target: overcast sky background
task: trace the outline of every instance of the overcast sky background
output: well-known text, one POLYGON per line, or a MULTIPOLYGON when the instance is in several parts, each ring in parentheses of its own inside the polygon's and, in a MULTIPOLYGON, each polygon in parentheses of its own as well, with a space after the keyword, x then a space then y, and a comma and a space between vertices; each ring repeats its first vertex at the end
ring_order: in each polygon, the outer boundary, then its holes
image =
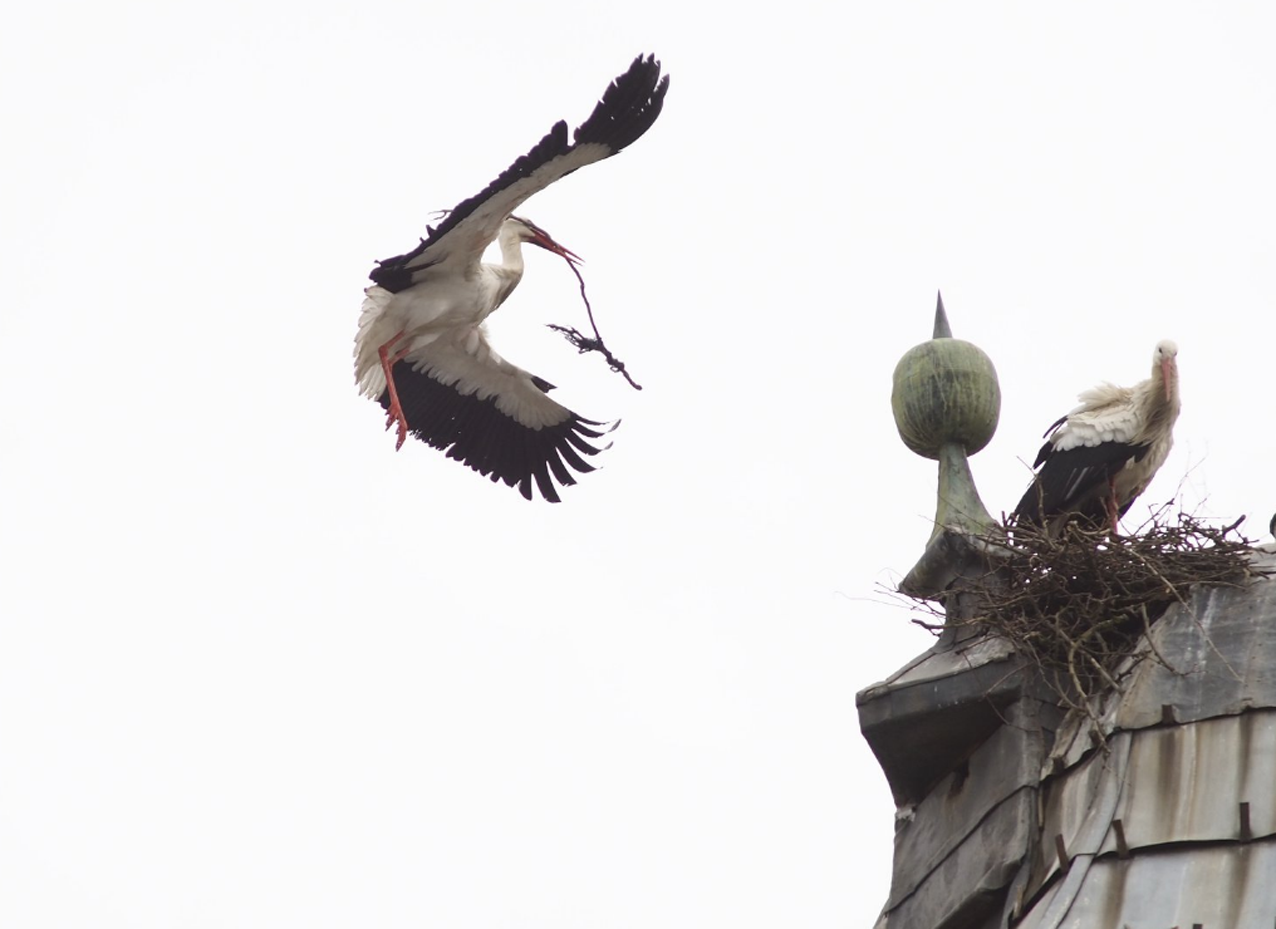
POLYGON ((679 927, 870 926, 887 895, 894 811, 884 779, 860 734, 853 696, 932 644, 889 589, 920 556, 934 511, 935 466, 905 450, 890 419, 890 375, 901 354, 929 336, 937 288, 956 331, 992 356, 1004 394, 1000 430, 971 466, 990 511, 1014 507, 1045 427, 1096 381, 1146 378, 1157 339, 1177 339, 1184 400, 1174 453, 1144 499, 1234 520, 1262 539, 1276 503, 1271 422, 1276 250, 1276 9, 1269 4, 786 4, 758 9, 705 4, 223 2, 202 4, 27 2, 7 12, 0 44, 3 491, 0 546, 0 924, 18 927, 679 927), (527 502, 414 441, 396 455, 379 409, 353 387, 351 341, 371 261, 411 249, 433 212, 477 192, 561 118, 576 126, 637 53, 654 51, 673 80, 661 120, 625 154, 578 172, 528 202, 522 211, 579 254, 603 335, 646 390, 639 393, 542 326, 585 323, 575 279, 560 259, 533 249, 523 285, 492 322, 499 352, 560 386, 557 397, 587 418, 625 419, 602 463, 556 506, 527 502))

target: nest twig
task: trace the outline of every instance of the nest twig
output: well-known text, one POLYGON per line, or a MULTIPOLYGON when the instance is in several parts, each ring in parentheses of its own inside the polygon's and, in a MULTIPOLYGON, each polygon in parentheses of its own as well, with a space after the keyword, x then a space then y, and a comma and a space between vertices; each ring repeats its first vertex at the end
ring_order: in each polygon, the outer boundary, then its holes
POLYGON ((624 363, 614 356, 604 343, 594 318, 593 311, 585 290, 585 283, 577 265, 577 261, 570 257, 564 256, 569 266, 575 274, 579 282, 581 295, 586 307, 588 317, 594 333, 594 338, 589 338, 573 327, 567 327, 556 324, 545 324, 550 328, 562 334, 582 354, 594 351, 602 353, 612 372, 621 374, 637 390, 643 389, 629 374, 624 363))
MULTIPOLYGON (((1011 544, 1003 536, 986 539, 1002 554, 996 569, 982 577, 966 580, 964 589, 978 605, 969 618, 914 622, 936 632, 955 624, 976 626, 981 633, 1002 636, 1039 669, 1042 680, 1057 694, 1063 706, 1085 712, 1097 726, 1098 697, 1121 688, 1118 670, 1124 660, 1138 654, 1136 661, 1149 658, 1167 667, 1171 667, 1154 646, 1144 651, 1135 648, 1141 638, 1150 639, 1151 625, 1175 602, 1186 603, 1191 587, 1204 586, 1239 588, 1272 572, 1253 563, 1254 543, 1237 531, 1241 521, 1219 528, 1185 513, 1170 514, 1166 503, 1132 536, 1109 537, 1108 531, 1070 523, 1058 538, 1028 526, 1015 527, 1011 544)), ((938 608, 930 605, 930 615, 939 620, 938 608)))

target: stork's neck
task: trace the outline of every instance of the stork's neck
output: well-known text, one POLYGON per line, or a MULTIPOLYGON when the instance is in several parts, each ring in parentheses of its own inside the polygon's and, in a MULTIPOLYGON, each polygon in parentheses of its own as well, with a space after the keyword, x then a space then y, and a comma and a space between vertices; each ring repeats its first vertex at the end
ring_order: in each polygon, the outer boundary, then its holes
POLYGON ((507 223, 502 226, 498 237, 498 241, 502 254, 502 266, 506 271, 515 275, 516 280, 521 277, 524 270, 524 262, 522 252, 522 241, 518 227, 512 223, 507 223))
POLYGON ((524 264, 521 247, 522 241, 516 228, 507 223, 502 228, 498 236, 498 241, 502 254, 502 263, 484 265, 484 273, 491 287, 490 306, 483 315, 485 316, 501 305, 513 291, 520 281, 524 270, 524 264))
POLYGON ((1164 367, 1159 364, 1154 366, 1151 378, 1143 383, 1144 388, 1141 399, 1144 412, 1144 425, 1142 438, 1161 434, 1168 435, 1180 412, 1180 402, 1177 367, 1172 358, 1164 367))

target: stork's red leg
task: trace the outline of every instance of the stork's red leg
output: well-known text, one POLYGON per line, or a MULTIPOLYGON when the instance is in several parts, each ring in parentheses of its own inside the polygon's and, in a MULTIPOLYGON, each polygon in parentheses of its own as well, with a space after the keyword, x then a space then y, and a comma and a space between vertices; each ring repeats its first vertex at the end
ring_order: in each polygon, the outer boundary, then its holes
POLYGON ((1115 489, 1115 477, 1111 477, 1108 482, 1109 484, 1109 493, 1105 500, 1105 507, 1111 520, 1111 533, 1113 536, 1117 535, 1118 529, 1119 511, 1120 509, 1115 489))
POLYGON ((406 355, 406 349, 391 355, 390 350, 405 334, 401 332, 377 349, 385 377, 390 400, 387 416, 386 430, 397 422, 398 426, 398 436, 396 444, 396 451, 400 449, 406 440, 408 429, 406 418, 400 403, 393 375, 393 366, 406 355))

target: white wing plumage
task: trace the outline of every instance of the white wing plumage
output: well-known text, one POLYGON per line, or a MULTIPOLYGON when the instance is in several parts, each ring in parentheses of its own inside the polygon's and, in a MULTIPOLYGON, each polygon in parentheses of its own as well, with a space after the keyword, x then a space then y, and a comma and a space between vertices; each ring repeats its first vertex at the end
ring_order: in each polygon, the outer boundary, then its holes
POLYGON ((1132 389, 1105 384, 1079 394, 1081 404, 1075 408, 1061 421, 1060 428, 1054 434, 1053 446, 1056 451, 1065 451, 1079 446, 1093 447, 1106 442, 1128 443, 1134 441, 1141 427, 1140 415, 1132 389))

